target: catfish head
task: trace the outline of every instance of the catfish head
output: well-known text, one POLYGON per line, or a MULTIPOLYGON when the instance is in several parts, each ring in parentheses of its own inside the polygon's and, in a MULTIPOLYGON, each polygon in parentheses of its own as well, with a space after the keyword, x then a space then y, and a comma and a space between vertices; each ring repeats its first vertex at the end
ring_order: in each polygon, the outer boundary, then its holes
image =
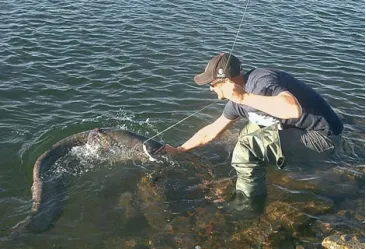
POLYGON ((87 145, 96 150, 101 151, 107 151, 112 147, 117 145, 118 143, 108 134, 101 129, 99 128, 97 128, 93 130, 88 134, 87 143, 87 145))

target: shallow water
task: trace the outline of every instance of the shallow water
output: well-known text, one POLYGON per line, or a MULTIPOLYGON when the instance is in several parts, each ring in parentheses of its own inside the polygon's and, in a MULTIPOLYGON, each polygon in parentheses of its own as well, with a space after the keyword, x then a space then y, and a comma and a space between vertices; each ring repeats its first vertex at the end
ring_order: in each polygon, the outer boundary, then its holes
MULTIPOLYGON (((2 225, 1 238, 6 238, 8 229, 26 217, 30 209, 32 170, 35 160, 54 143, 71 134, 97 127, 119 127, 151 137, 215 100, 215 95, 206 88, 194 86, 192 77, 205 67, 205 61, 220 51, 230 51, 233 43, 246 2, 242 1, 141 1, 116 2, 112 1, 29 1, 17 2, 5 0, 0 3, 0 134, 2 138, 0 142, 0 221, 2 225)), ((335 165, 347 169, 354 165, 364 165, 364 112, 364 5, 359 1, 336 1, 330 2, 308 1, 251 1, 233 52, 241 59, 245 70, 254 67, 268 67, 286 70, 309 84, 322 94, 341 117, 345 125, 344 137, 347 142, 348 150, 335 165)), ((58 227, 37 237, 41 241, 29 243, 25 247, 47 248, 56 241, 64 241, 59 246, 71 248, 90 247, 103 248, 105 240, 112 241, 115 237, 108 227, 118 226, 118 218, 98 216, 102 210, 112 209, 114 199, 107 201, 95 196, 97 189, 104 186, 101 181, 112 182, 116 174, 127 174, 133 183, 141 176, 128 166, 126 171, 119 169, 110 169, 89 175, 83 175, 85 183, 78 181, 68 190, 70 212, 65 212, 60 221, 65 227, 58 227), (87 221, 94 216, 94 221, 87 221)), ((214 120, 220 115, 225 102, 222 101, 160 135, 156 139, 174 145, 179 145, 191 136, 198 129, 214 120)), ((205 150, 196 150, 197 154, 208 161, 218 175, 226 177, 231 169, 227 159, 236 139, 239 125, 205 150)), ((116 183, 107 190, 117 196, 124 188, 133 188, 127 183, 121 186, 116 183)), ((306 172, 308 178, 323 176, 316 167, 306 172)), ((295 168, 284 172, 301 179, 302 173, 295 168)), ((132 228, 122 221, 120 235, 132 228)), ((136 232, 147 222, 139 220, 136 232)), ((344 188, 347 194, 347 181, 344 188)))

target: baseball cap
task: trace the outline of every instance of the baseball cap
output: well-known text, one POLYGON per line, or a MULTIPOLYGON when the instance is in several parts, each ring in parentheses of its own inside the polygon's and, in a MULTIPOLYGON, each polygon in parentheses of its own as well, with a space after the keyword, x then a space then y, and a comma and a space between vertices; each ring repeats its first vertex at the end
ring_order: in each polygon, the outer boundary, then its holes
POLYGON ((220 53, 220 54, 211 59, 208 63, 206 67, 204 72, 195 76, 194 79, 195 83, 199 85, 204 85, 209 83, 219 78, 235 77, 239 75, 241 70, 241 63, 239 59, 233 55, 229 53, 220 53))

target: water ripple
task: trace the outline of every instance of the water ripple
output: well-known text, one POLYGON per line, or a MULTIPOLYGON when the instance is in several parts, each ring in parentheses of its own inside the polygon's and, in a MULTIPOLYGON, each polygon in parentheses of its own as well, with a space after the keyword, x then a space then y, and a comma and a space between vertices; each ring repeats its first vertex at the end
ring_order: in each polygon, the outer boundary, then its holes
MULTIPOLYGON (((103 0, 83 1, 24 1, 20 4, 13 1, 0 1, 0 123, 3 147, 8 149, 0 155, 7 158, 12 153, 9 163, 3 170, 19 169, 19 155, 39 142, 43 134, 63 133, 99 126, 112 126, 123 127, 146 134, 153 134, 175 123, 212 102, 217 97, 206 88, 194 85, 192 77, 204 69, 206 61, 220 51, 230 51, 247 1, 107 1, 103 0), (151 120, 148 126, 145 120, 151 120)), ((251 1, 233 52, 241 58, 245 70, 255 67, 270 67, 289 71, 319 91, 342 117, 346 127, 345 136, 357 149, 364 150, 364 83, 364 7, 362 1, 284 1, 261 0, 251 1)), ((163 139, 172 143, 182 142, 196 130, 221 115, 223 102, 206 110, 165 134, 163 139), (183 135, 177 137, 177 130, 183 135)), ((34 155, 21 164, 28 170, 33 166, 34 155)), ((37 146, 31 153, 36 154, 43 152, 37 146)), ((16 171, 12 171, 15 179, 22 182, 16 171)), ((22 195, 15 191, 14 196, 22 195)))

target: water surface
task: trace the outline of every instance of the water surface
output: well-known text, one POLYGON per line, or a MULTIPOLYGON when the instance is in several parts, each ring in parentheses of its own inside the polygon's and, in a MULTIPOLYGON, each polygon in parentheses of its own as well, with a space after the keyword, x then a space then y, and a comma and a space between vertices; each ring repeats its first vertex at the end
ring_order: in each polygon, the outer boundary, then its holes
MULTIPOLYGON (((30 206, 33 165, 38 156, 60 139, 77 132, 97 127, 118 127, 148 136, 152 136, 214 101, 216 96, 205 87, 199 87, 193 84, 193 76, 204 69, 207 60, 221 51, 230 51, 245 7, 246 1, 49 1, 5 1, 0 2, 0 146, 0 221, 5 231, 28 215, 30 206)), ((267 67, 285 70, 293 74, 320 92, 341 117, 345 125, 344 137, 348 142, 350 152, 339 166, 364 165, 364 67, 364 6, 361 1, 261 1, 250 1, 233 53, 241 59, 245 71, 253 67, 267 67)), ((75 210, 84 210, 75 197, 69 204, 74 212, 65 212, 65 217, 72 214, 83 225, 67 224, 69 228, 39 235, 47 244, 64 240, 76 233, 76 238, 66 243, 69 248, 92 247, 101 248, 102 241, 108 236, 108 229, 101 232, 92 225, 90 233, 84 232, 88 223, 75 210), (93 233, 100 234, 91 240, 93 233)), ((178 146, 187 139, 197 130, 219 117, 226 102, 222 101, 167 131, 156 139, 178 146)), ((198 154, 210 161, 220 174, 227 175, 230 169, 227 157, 235 141, 237 130, 233 130, 207 150, 198 150, 198 154)), ((70 190, 70 196, 93 194, 93 186, 86 184, 81 192, 70 190)), ((89 207, 98 204, 99 199, 88 200, 85 196, 84 204, 89 207)), ((101 176, 95 177, 100 181, 109 175, 107 171, 101 176)))

